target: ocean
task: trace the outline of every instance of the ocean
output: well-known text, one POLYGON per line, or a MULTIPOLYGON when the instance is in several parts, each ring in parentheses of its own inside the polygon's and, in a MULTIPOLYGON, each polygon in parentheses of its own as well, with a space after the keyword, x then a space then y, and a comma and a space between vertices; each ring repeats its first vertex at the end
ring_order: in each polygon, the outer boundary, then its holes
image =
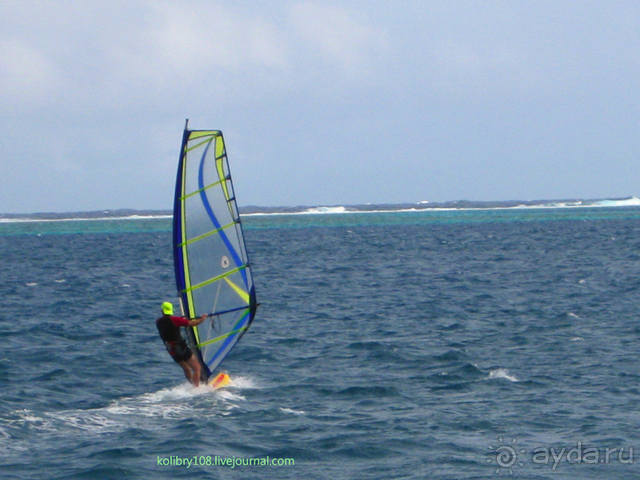
POLYGON ((153 324, 163 300, 176 300, 169 217, 161 216, 44 221, 12 218, 0 221, 0 292, 3 347, 0 356, 0 479, 171 479, 175 478, 380 479, 483 479, 504 477, 530 479, 627 479, 640 477, 640 323, 640 207, 609 204, 581 206, 574 204, 524 208, 456 209, 349 212, 341 208, 317 209, 295 214, 244 215, 243 222, 260 305, 254 324, 222 365, 234 383, 221 391, 191 387, 166 352, 153 324))

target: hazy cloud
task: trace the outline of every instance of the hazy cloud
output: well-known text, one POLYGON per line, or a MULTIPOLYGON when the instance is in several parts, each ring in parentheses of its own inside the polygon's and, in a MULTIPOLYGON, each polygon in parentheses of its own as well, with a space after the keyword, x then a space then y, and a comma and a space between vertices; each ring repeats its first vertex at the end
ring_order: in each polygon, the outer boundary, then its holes
POLYGON ((382 202, 386 201, 620 196, 637 194, 640 103, 636 80, 640 75, 640 8, 635 1, 599 2, 407 1, 399 9, 396 3, 352 0, 344 2, 296 1, 256 2, 120 0, 83 2, 78 1, 0 1, 0 118, 3 135, 0 139, 0 211, 60 210, 123 207, 166 208, 170 199, 181 126, 187 116, 195 127, 224 129, 242 204, 382 202))
POLYGON ((350 77, 360 77, 362 72, 369 73, 375 66, 382 53, 388 49, 386 34, 381 30, 375 28, 354 12, 337 6, 324 3, 313 3, 308 2, 294 5, 291 9, 290 17, 296 35, 301 41, 307 52, 314 57, 318 56, 325 62, 332 64, 350 77))
POLYGON ((2 94, 3 103, 14 104, 18 102, 24 106, 31 105, 43 102, 56 88, 59 83, 59 74, 56 67, 43 52, 21 40, 0 38, 0 50, 2 54, 0 58, 0 90, 2 94))

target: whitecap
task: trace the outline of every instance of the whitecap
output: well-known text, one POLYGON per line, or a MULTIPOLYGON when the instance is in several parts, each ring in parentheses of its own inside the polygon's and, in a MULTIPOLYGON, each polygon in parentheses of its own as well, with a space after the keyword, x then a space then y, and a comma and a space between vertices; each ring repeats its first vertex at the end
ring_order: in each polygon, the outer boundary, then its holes
POLYGON ((498 379, 496 378, 504 379, 508 380, 512 382, 518 382, 519 380, 515 375, 511 374, 510 374, 508 370, 503 368, 498 368, 500 369, 496 369, 489 372, 489 379, 498 379))
POLYGON ((94 433, 119 432, 135 426, 146 429, 160 428, 150 418, 177 420, 196 417, 217 417, 229 415, 245 398, 238 393, 225 389, 214 390, 205 384, 195 388, 189 383, 185 382, 175 386, 135 396, 125 397, 115 400, 103 407, 86 409, 75 409, 37 413, 26 409, 15 411, 13 417, 7 424, 16 423, 26 425, 39 431, 59 432, 71 429, 94 433))
POLYGON ((336 214, 347 213, 347 209, 343 206, 336 206, 332 207, 322 206, 314 207, 308 209, 300 213, 307 214, 336 214))
POLYGON ((304 415, 305 413, 305 411, 301 410, 295 410, 290 408, 284 407, 280 407, 279 410, 284 413, 288 413, 296 415, 304 415))
POLYGON ((10 419, 6 422, 10 425, 13 424, 18 424, 27 425, 37 430, 51 430, 51 421, 48 419, 38 415, 34 412, 28 409, 23 409, 21 410, 17 410, 13 412, 16 418, 10 419))
MULTIPOLYGON (((227 389, 221 389, 216 392, 219 397, 225 400, 230 401, 243 401, 247 399, 243 396, 237 393, 235 393, 227 389)), ((234 405, 230 408, 234 408, 237 406, 235 405, 234 405)))
POLYGON ((260 387, 252 378, 244 376, 231 376, 231 382, 230 387, 241 389, 255 389, 260 387))
POLYGON ((85 410, 65 411, 54 413, 48 413, 50 417, 59 421, 65 426, 96 433, 121 431, 125 425, 101 413, 99 409, 94 410, 85 410))
POLYGON ((593 206, 608 207, 617 207, 636 206, 640 206, 640 198, 634 196, 622 199, 602 200, 596 201, 593 206))

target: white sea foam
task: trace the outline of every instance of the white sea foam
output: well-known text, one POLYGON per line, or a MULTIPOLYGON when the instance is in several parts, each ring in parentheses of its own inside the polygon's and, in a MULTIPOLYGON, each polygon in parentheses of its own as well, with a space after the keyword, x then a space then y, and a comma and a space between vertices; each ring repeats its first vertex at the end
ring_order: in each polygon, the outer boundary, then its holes
POLYGON ((20 425, 27 425, 32 428, 39 430, 51 430, 51 420, 39 415, 28 409, 15 410, 11 417, 2 419, 3 423, 9 427, 20 425))
POLYGON ((371 210, 358 210, 343 206, 334 206, 330 207, 324 206, 310 207, 303 211, 293 212, 282 211, 278 212, 265 212, 245 213, 241 216, 277 216, 300 215, 347 214, 405 213, 441 212, 456 211, 496 211, 505 210, 568 209, 604 207, 617 207, 640 206, 640 198, 634 196, 625 199, 585 201, 581 200, 571 201, 542 201, 538 203, 531 203, 506 206, 475 206, 471 205, 462 207, 433 205, 425 208, 429 201, 422 201, 416 202, 417 207, 394 208, 392 204, 387 208, 383 208, 371 210))
POLYGON ((23 409, 15 412, 17 416, 18 421, 21 421, 29 423, 44 424, 49 423, 45 419, 39 416, 32 411, 28 409, 23 409))
MULTIPOLYGON (((222 389, 217 391, 217 395, 221 398, 228 401, 232 402, 237 401, 243 401, 247 399, 243 396, 231 390, 227 389, 222 389)), ((231 408, 235 408, 235 404, 234 406, 231 408)))
MULTIPOLYGON (((482 211, 520 209, 547 209, 613 207, 619 207, 640 206, 640 198, 633 196, 626 198, 618 199, 560 201, 541 201, 537 203, 523 203, 518 205, 489 207, 484 205, 458 207, 452 206, 442 207, 425 200, 416 202, 417 207, 394 208, 393 204, 386 208, 371 210, 358 210, 344 206, 321 206, 309 207, 302 211, 294 212, 283 211, 242 213, 241 217, 250 216, 313 215, 336 214, 396 213, 454 211, 482 211), (425 205, 434 205, 429 207, 425 205)), ((72 217, 50 219, 44 218, 23 217, 9 218, 0 218, 0 223, 21 223, 87 221, 132 220, 165 219, 171 219, 173 215, 159 214, 139 215, 133 214, 126 216, 84 218, 72 217)))
POLYGON ((249 377, 245 376, 231 376, 231 382, 230 387, 238 389, 252 389, 261 388, 261 386, 253 379, 249 377))
POLYGON ((506 369, 502 368, 498 368, 489 372, 489 379, 504 379, 508 380, 512 382, 517 382, 520 380, 516 376, 512 374, 506 369))
POLYGON ((615 207, 636 206, 640 206, 640 198, 634 196, 626 199, 612 200, 602 200, 595 202, 595 206, 610 207, 615 207))
POLYGON ((280 407, 280 411, 284 413, 289 413, 295 415, 304 415, 305 413, 305 411, 301 410, 295 410, 290 408, 284 407, 280 407))
POLYGON ((173 218, 173 215, 160 214, 158 215, 132 215, 124 216, 102 217, 93 217, 89 218, 83 217, 72 217, 72 216, 61 218, 40 218, 26 217, 4 218, 0 218, 0 223, 38 223, 67 222, 81 222, 121 220, 138 220, 161 219, 169 219, 173 218))
POLYGON ((111 418, 99 410, 76 410, 74 411, 65 411, 47 414, 53 419, 56 420, 60 427, 70 427, 74 429, 82 430, 96 433, 111 432, 115 432, 123 430, 127 423, 114 418, 111 418))
MULTIPOLYGON (((104 407, 88 409, 75 409, 47 412, 39 414, 27 409, 15 411, 10 419, 3 419, 3 426, 26 425, 41 432, 58 432, 70 429, 90 432, 91 434, 122 431, 133 426, 141 428, 154 428, 152 418, 166 420, 191 418, 195 416, 201 418, 229 415, 233 409, 238 408, 241 402, 247 399, 239 392, 246 388, 256 388, 255 384, 249 377, 239 377, 228 387, 216 390, 204 384, 196 388, 185 382, 178 385, 135 396, 121 398, 113 401, 104 407)), ((3 428, 0 432, 0 439, 4 437, 11 438, 10 434, 3 428)))
POLYGON ((334 206, 332 207, 322 206, 315 207, 311 208, 299 213, 304 214, 335 214, 346 213, 347 211, 346 207, 342 206, 334 206))

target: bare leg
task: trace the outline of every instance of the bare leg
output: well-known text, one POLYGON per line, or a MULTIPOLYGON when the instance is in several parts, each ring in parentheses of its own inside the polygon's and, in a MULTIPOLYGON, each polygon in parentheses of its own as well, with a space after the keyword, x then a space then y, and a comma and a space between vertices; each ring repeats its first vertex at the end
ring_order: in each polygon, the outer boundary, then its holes
POLYGON ((186 362, 188 361, 182 361, 178 363, 183 369, 185 376, 190 383, 193 383, 192 378, 191 366, 186 362))
POLYGON ((192 370, 193 374, 192 381, 193 385, 197 387, 199 386, 201 372, 201 368, 200 364, 193 354, 187 361, 192 370))

